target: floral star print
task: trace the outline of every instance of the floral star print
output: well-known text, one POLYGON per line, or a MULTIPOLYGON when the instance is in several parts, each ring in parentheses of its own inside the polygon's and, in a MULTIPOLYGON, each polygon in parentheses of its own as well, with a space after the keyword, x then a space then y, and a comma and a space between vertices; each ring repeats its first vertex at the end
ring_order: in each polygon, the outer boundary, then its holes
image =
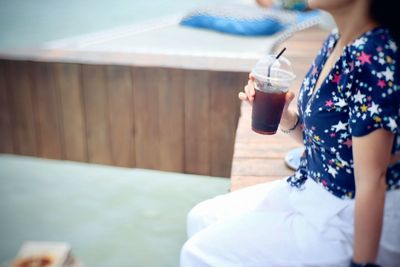
POLYGON ((364 65, 366 63, 371 64, 370 57, 371 59, 371 55, 366 54, 363 52, 361 52, 361 54, 357 59, 361 61, 361 65, 364 65))
MULTIPOLYGON (((303 138, 306 151, 301 159, 300 167, 293 176, 289 177, 288 181, 292 186, 301 187, 305 180, 309 178, 313 179, 331 193, 340 198, 354 198, 355 193, 354 170, 352 152, 352 136, 363 136, 377 129, 383 128, 395 134, 393 153, 400 150, 400 69, 398 60, 400 55, 397 46, 386 28, 377 28, 364 34, 345 47, 341 56, 319 88, 314 88, 323 67, 339 37, 337 30, 328 37, 305 78, 299 94, 298 110, 303 131, 303 138)), ((400 188, 400 162, 389 166, 387 173, 388 190, 400 188)))

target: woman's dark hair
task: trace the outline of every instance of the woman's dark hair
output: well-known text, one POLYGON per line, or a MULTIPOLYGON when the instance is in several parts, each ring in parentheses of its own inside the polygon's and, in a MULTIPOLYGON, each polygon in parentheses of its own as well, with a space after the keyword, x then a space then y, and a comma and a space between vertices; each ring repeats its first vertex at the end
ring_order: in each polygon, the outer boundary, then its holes
POLYGON ((389 29, 390 32, 393 37, 398 45, 400 46, 400 19, 399 0, 371 0, 370 11, 371 17, 379 24, 389 29))

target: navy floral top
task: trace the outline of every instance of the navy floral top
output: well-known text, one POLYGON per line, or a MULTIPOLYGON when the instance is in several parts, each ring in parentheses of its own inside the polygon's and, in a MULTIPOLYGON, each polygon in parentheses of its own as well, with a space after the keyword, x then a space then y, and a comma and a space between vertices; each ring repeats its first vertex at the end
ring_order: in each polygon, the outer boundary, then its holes
MULTIPOLYGON (((312 94, 318 77, 326 61, 339 38, 339 33, 335 30, 329 35, 304 80, 299 95, 298 110, 303 133, 305 152, 301 159, 300 166, 294 175, 289 177, 288 181, 292 186, 301 187, 307 178, 311 178, 337 197, 342 198, 355 198, 355 185, 352 150, 352 136, 363 136, 379 128, 383 128, 396 134, 392 154, 400 150, 400 105, 400 82, 399 49, 386 28, 375 28, 359 37, 344 48, 342 54, 320 87, 312 94)), ((387 182, 389 190, 400 188, 400 162, 389 166, 387 173, 387 182)))

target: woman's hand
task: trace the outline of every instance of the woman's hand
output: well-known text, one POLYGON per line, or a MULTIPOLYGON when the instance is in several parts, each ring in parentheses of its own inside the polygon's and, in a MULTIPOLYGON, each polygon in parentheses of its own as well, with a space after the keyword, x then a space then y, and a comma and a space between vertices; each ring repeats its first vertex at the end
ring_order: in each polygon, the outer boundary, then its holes
MULTIPOLYGON (((298 115, 293 111, 289 111, 289 106, 292 101, 295 97, 295 94, 290 90, 286 95, 285 102, 280 123, 281 129, 292 129, 298 119, 298 115)), ((255 88, 255 84, 254 82, 255 78, 250 73, 249 78, 247 85, 244 87, 244 91, 238 94, 239 99, 248 103, 252 105, 254 100, 256 96, 255 88)), ((291 137, 303 145, 303 133, 301 127, 297 127, 290 135, 291 137)))
POLYGON ((238 95, 239 99, 240 99, 249 103, 250 104, 252 104, 254 100, 255 93, 254 82, 254 78, 250 73, 247 85, 244 88, 244 92, 240 92, 238 95))
MULTIPOLYGON (((255 97, 254 75, 253 77, 250 73, 249 78, 247 85, 244 88, 244 92, 240 92, 238 96, 240 100, 247 102, 248 102, 251 106, 253 102, 255 97)), ((292 91, 289 91, 286 95, 284 108, 283 109, 282 115, 281 124, 284 124, 283 126, 287 126, 285 124, 291 124, 295 123, 293 117, 293 112, 289 112, 289 106, 293 99, 294 99, 295 95, 292 91)), ((286 128, 288 127, 283 127, 286 128)))

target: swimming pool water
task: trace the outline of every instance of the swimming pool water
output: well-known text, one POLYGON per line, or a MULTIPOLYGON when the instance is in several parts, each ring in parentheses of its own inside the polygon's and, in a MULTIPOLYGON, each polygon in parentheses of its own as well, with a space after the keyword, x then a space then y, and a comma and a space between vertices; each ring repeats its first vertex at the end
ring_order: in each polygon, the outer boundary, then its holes
POLYGON ((115 27, 153 19, 174 14, 182 14, 198 6, 210 4, 225 3, 232 2, 232 0, 56 0, 0 0, 0 49, 6 49, 22 47, 35 47, 49 41, 64 38, 95 31, 99 31, 115 27))

